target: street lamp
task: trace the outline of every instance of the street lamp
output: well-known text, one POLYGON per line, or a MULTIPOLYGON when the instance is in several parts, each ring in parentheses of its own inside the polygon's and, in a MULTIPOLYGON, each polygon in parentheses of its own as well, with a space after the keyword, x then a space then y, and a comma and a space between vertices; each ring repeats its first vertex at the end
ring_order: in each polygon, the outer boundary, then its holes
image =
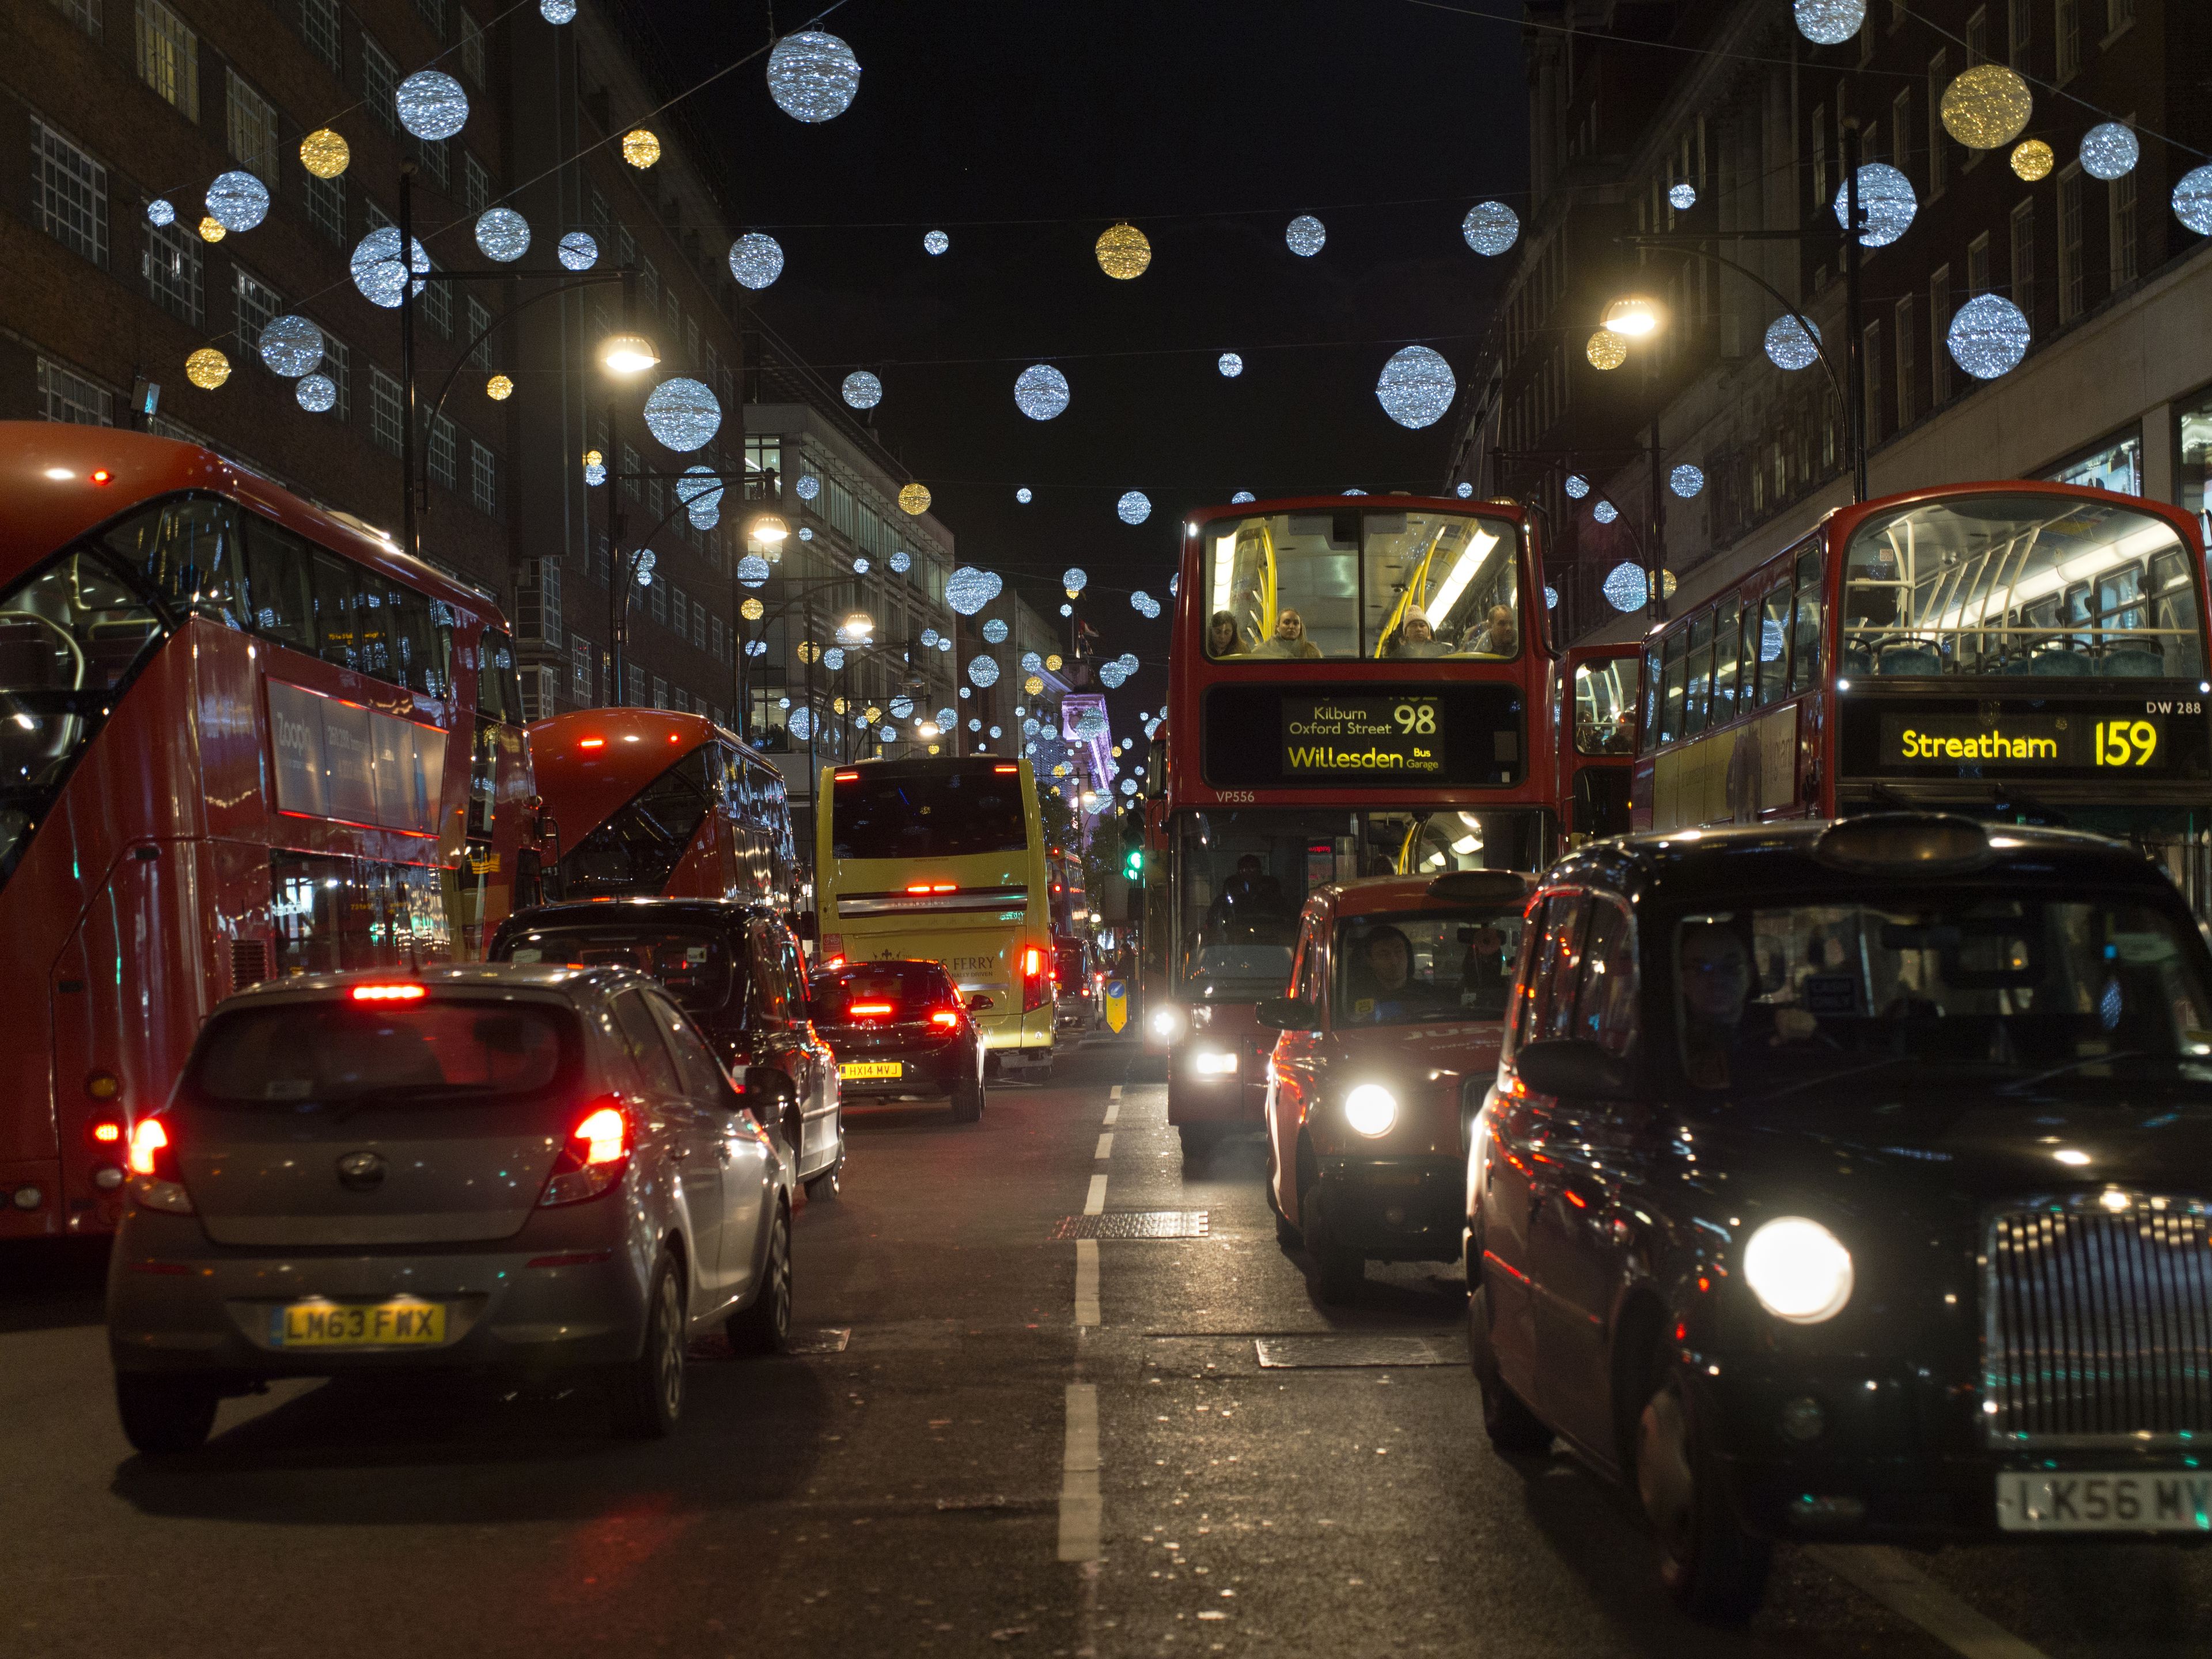
POLYGON ((748 542, 757 542, 771 548, 779 548, 790 536, 789 525, 781 515, 772 512, 764 512, 757 515, 746 524, 745 535, 748 542))
POLYGON ((1631 295, 1616 300, 1607 308, 1603 326, 1617 334, 1632 338, 1644 337, 1656 333, 1663 325, 1660 308, 1650 299, 1641 295, 1631 295))
MULTIPOLYGON (((617 580, 615 567, 623 558, 621 544, 624 527, 621 493, 628 481, 618 463, 623 453, 619 400, 610 397, 607 406, 607 508, 610 574, 610 641, 614 668, 608 703, 622 707, 625 698, 627 610, 632 584, 628 573, 617 580)), ((625 330, 602 341, 599 356, 603 368, 617 380, 627 380, 655 367, 660 359, 651 341, 629 326, 635 307, 635 281, 633 276, 624 281, 625 330)))
POLYGON ((628 377, 655 368, 660 361, 657 349, 648 337, 641 334, 627 331, 609 336, 600 345, 599 355, 601 364, 609 373, 623 377, 628 377))

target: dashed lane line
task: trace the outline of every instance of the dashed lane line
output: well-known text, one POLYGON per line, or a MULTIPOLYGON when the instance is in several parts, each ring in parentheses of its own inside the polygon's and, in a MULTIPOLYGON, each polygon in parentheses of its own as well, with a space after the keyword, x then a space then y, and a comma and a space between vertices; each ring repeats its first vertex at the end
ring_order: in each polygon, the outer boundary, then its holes
POLYGON ((1110 1157, 1114 1136, 1111 1130, 1099 1134, 1094 1156, 1096 1161, 1103 1161, 1110 1157))
POLYGON ((1812 1546, 1804 1552, 1808 1557, 1924 1630, 1967 1659, 2045 1659, 2040 1650, 2009 1632, 1917 1571, 1897 1551, 1886 1546, 1812 1546))
POLYGON ((1103 1172, 1091 1176, 1084 1214, 1096 1215, 1103 1213, 1108 1182, 1108 1176, 1103 1172))
POLYGON ((1074 1241, 1077 1254, 1074 1318, 1079 1328, 1097 1328, 1101 1322, 1098 1301, 1099 1268, 1098 1240, 1087 1238, 1074 1241))
POLYGON ((1062 1492, 1060 1501, 1058 1558, 1062 1562, 1090 1562, 1099 1557, 1102 1520, 1098 1448, 1097 1396, 1095 1384, 1075 1382, 1066 1385, 1062 1492))
POLYGON ((1108 1105, 1102 1121, 1104 1126, 1110 1127, 1115 1124, 1118 1119, 1119 1102, 1113 1102, 1108 1105))

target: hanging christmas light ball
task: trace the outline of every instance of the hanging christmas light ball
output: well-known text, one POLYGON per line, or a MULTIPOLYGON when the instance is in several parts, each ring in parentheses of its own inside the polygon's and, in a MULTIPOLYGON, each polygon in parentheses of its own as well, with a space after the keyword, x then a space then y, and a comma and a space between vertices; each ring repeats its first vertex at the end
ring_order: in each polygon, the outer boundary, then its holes
POLYGON ((1809 367, 1819 358, 1819 340, 1809 322, 1791 313, 1775 319, 1765 334, 1764 349, 1771 362, 1785 372, 1796 372, 1809 367))
POLYGON ((2082 137, 2078 157, 2083 170, 2100 180, 2113 181, 2133 171, 2140 160, 2140 143, 2131 130, 2118 122, 2104 122, 2092 127, 2082 137))
POLYGON ((929 490, 919 483, 911 483, 900 489, 897 500, 900 508, 911 516, 918 516, 928 511, 932 499, 929 490))
POLYGON ((1601 328, 1590 336, 1586 346, 1586 357, 1593 367, 1601 371, 1609 371, 1620 368, 1627 359, 1627 342, 1626 337, 1608 329, 1601 328))
POLYGON ((726 488, 719 475, 707 466, 696 464, 685 469, 684 474, 675 481, 673 488, 676 497, 688 507, 708 507, 719 508, 726 488))
POLYGON ((186 379, 196 387, 207 392, 217 389, 226 382, 231 372, 231 365, 226 355, 215 347, 203 347, 192 352, 185 361, 186 379))
POLYGON ((979 653, 969 661, 966 670, 968 677, 974 685, 980 689, 986 689, 995 684, 999 678, 1000 671, 995 659, 987 654, 979 653))
POLYGON ((337 400, 337 385, 331 377, 319 374, 313 374, 301 378, 295 386, 295 401, 301 409, 311 413, 327 412, 335 406, 337 400))
POLYGON ((945 596, 946 603, 960 615, 975 616, 998 596, 1003 586, 1002 579, 994 573, 972 566, 962 566, 956 569, 947 581, 945 596))
MULTIPOLYGON (((842 647, 833 646, 824 649, 822 653, 823 665, 832 672, 841 671, 845 666, 847 653, 842 647)), ((844 713, 846 709, 843 701, 840 698, 836 712, 844 713)))
POLYGON ((803 474, 796 481, 794 487, 795 492, 800 500, 810 501, 817 498, 820 489, 820 480, 811 474, 803 474))
POLYGON ((474 237, 481 251, 495 262, 509 263, 521 258, 530 246, 531 234, 527 222, 520 212, 503 206, 489 209, 479 216, 475 226, 474 237))
POLYGON ((2024 356, 2031 341, 2030 324, 2017 305, 1996 294, 1984 294, 1969 300, 1954 315, 1947 334, 1947 346, 1953 359, 1965 371, 1978 380, 1995 380, 2015 368, 2024 356))
POLYGON ((448 139, 459 133, 466 122, 470 108, 467 95, 458 79, 436 70, 422 70, 410 76, 399 83, 395 94, 396 112, 402 125, 414 137, 429 143, 448 139))
POLYGON ((867 371, 855 371, 846 376, 840 389, 844 403, 855 410, 865 410, 877 406, 882 402, 883 388, 879 377, 867 371))
POLYGON ((981 629, 982 635, 987 642, 994 644, 1005 642, 1009 635, 1009 625, 1002 619, 992 618, 984 623, 981 629))
MULTIPOLYGON (((793 739, 800 742, 807 742, 813 734, 815 722, 812 712, 805 706, 791 710, 787 718, 787 728, 793 739)), ((788 708, 788 700, 782 700, 781 706, 788 708)))
POLYGON ((1326 228, 1316 216, 1302 214, 1290 222, 1285 233, 1286 245, 1294 254, 1303 258, 1313 258, 1322 250, 1326 241, 1326 228))
MULTIPOLYGON (((1862 247, 1878 248, 1896 242, 1909 228, 1917 212, 1917 197, 1906 175, 1887 163, 1871 162, 1862 165, 1857 173, 1859 204, 1864 222, 1859 238, 1862 247)), ((1838 223, 1848 230, 1848 182, 1838 186, 1833 208, 1838 223)))
POLYGON ((1048 653, 1044 659, 1044 665, 1048 672, 1057 672, 1063 665, 1061 656, 1057 653, 1048 653))
POLYGON ((1386 413, 1395 422, 1410 429, 1422 429, 1437 422, 1447 412, 1455 394, 1455 380, 1449 363, 1439 353, 1423 346, 1402 347, 1387 361, 1375 391, 1386 413))
POLYGON ((1033 696, 1041 695, 1044 689, 1044 683, 1041 677, 1033 673, 1024 681, 1024 689, 1027 694, 1033 696))
POLYGON ((267 187, 251 173, 234 170, 219 173, 207 190, 205 198, 206 213, 229 232, 244 233, 257 228, 267 216, 270 200, 267 187))
POLYGON ((2172 193, 2172 204, 2178 219, 2191 231, 2200 235, 2212 235, 2212 163, 2195 168, 2180 178, 2172 193))
POLYGON ((1569 474, 1564 483, 1565 492, 1571 499, 1580 500, 1588 495, 1590 487, 1586 478, 1578 474, 1569 474))
POLYGON ((1148 619, 1157 619, 1163 611, 1159 601, 1143 590, 1138 590, 1131 595, 1132 606, 1148 619))
POLYGON ((568 270, 580 272, 591 270, 599 259, 599 249, 595 239, 584 231, 572 231, 562 235, 557 246, 556 255, 560 264, 568 270))
POLYGON ((226 228, 210 215, 203 217, 198 228, 198 233, 204 241, 212 244, 221 242, 228 234, 226 228))
POLYGON ((1672 185, 1668 192, 1669 205, 1678 211, 1687 210, 1694 207, 1698 199, 1698 193, 1693 185, 1686 180, 1672 185))
MULTIPOLYGON (((388 226, 372 231, 358 243, 350 258, 351 281, 364 297, 382 308, 397 308, 401 303, 403 285, 406 279, 402 269, 400 237, 396 228, 388 226)), ((416 276, 415 289, 419 294, 425 284, 419 278, 431 269, 429 258, 419 240, 411 242, 410 261, 416 276)))
POLYGON ((1794 14, 1796 25, 1802 37, 1816 45, 1831 46, 1845 42, 1857 34, 1865 19, 1865 0, 1795 0, 1794 14))
POLYGON ((650 168, 661 158, 662 146, 656 134, 646 128, 636 128, 626 133, 620 143, 623 161, 640 171, 650 168))
POLYGON ((1033 499, 1032 492, 1026 487, 1018 487, 1015 493, 1015 497, 1018 504, 1030 504, 1033 499))
POLYGON ((1023 653, 1018 660, 1018 665, 1026 672, 1036 672, 1041 671, 1043 665, 1042 654, 1034 651, 1023 653))
POLYGON ((1593 508, 1593 517, 1600 525, 1611 525, 1618 517, 1618 510, 1610 501, 1600 500, 1593 508))
POLYGON ((1142 231, 1126 222, 1117 222, 1101 234, 1094 247, 1098 266, 1111 278, 1122 281, 1132 280, 1145 273, 1152 255, 1149 240, 1142 231))
POLYGON ((1642 610, 1649 601, 1649 581, 1646 573, 1635 563, 1624 562, 1615 566, 1603 579, 1601 590, 1604 597, 1616 610, 1625 613, 1642 610))
POLYGON ((1123 523, 1133 526, 1139 525, 1149 517, 1152 507, 1149 499, 1142 491, 1130 490, 1121 495, 1116 504, 1116 515, 1123 523))
POLYGON ((1694 498, 1702 491, 1705 480, 1702 471, 1693 465, 1683 464, 1674 467, 1669 474, 1669 487, 1677 496, 1685 499, 1694 498))
POLYGON ((1253 503, 1256 499, 1254 494, 1249 490, 1238 490, 1231 496, 1231 505, 1253 503))
POLYGON ((312 176, 325 179, 337 178, 345 172, 350 162, 349 145, 340 134, 327 127, 307 134, 301 142, 298 152, 302 165, 312 176))
POLYGON ((1509 251, 1519 237, 1520 223, 1516 213, 1502 203, 1492 200, 1476 204, 1465 216, 1462 228, 1463 239, 1472 250, 1486 257, 1494 257, 1509 251))
POLYGON ((1559 601, 1559 594, 1556 588, 1547 584, 1544 589, 1546 605, 1547 610, 1556 610, 1559 601))
POLYGON ((896 574, 904 574, 912 567, 912 556, 904 550, 893 552, 888 562, 890 569, 896 574))
POLYGON ((1070 386, 1063 373, 1049 365, 1039 364, 1025 368, 1017 378, 1014 387, 1014 398, 1020 411, 1030 419, 1041 422, 1051 420, 1067 409, 1070 399, 1070 386))
POLYGON ((176 216, 174 205, 165 198, 155 198, 147 204, 146 216, 149 222, 157 228, 167 228, 173 223, 176 216))
POLYGON ((814 532, 811 527, 803 527, 798 532, 799 538, 803 542, 811 542, 814 538, 814 532))
POLYGON ((1072 597, 1081 592, 1088 582, 1087 572, 1078 567, 1070 567, 1063 572, 1061 580, 1063 587, 1072 597))
POLYGON ((763 602, 757 597, 748 597, 740 605, 740 615, 745 621, 758 622, 765 617, 765 607, 763 602))
POLYGON ((1970 149, 1988 150, 2010 144, 2024 130, 2033 112, 2033 97, 2027 82, 2004 64, 1985 63, 1972 66, 1953 79, 1940 99, 1939 116, 1942 127, 1954 139, 1970 149))
POLYGON ((325 339, 319 326, 302 316, 289 314, 273 319, 261 331, 256 346, 260 356, 270 371, 283 378, 296 379, 316 369, 325 355, 325 339))
POLYGON ((1244 362, 1240 355, 1235 352, 1224 352, 1217 358, 1217 369, 1224 378, 1236 378, 1241 375, 1244 368, 1244 362))
POLYGON ((698 380, 678 376, 662 380, 647 398, 642 416, 648 431, 666 448, 679 453, 699 450, 715 435, 722 422, 722 410, 714 391, 698 380))
POLYGON ((757 291, 770 286, 781 273, 786 262, 780 245, 774 238, 756 231, 739 237, 732 243, 728 254, 728 264, 734 279, 744 289, 757 291))
POLYGON ((540 0, 539 9, 542 17, 549 23, 557 26, 565 25, 574 21, 577 12, 577 0, 540 0))
POLYGON ((770 96, 780 109, 799 121, 816 125, 834 118, 848 109, 856 93, 861 69, 850 46, 836 36, 811 29, 790 35, 779 41, 769 56, 766 74, 770 96))
POLYGON ((852 569, 854 574, 867 574, 872 568, 870 560, 864 556, 854 557, 852 569))
POLYGON ((584 478, 588 487, 598 487, 605 484, 606 474, 603 454, 598 449, 588 449, 582 454, 581 462, 584 478))

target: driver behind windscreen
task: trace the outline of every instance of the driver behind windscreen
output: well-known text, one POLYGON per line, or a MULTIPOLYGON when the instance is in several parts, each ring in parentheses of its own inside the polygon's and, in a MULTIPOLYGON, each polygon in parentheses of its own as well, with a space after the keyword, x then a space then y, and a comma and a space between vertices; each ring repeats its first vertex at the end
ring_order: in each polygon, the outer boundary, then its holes
POLYGON ((1355 1023, 1394 1024, 1456 1009, 1456 1001, 1413 975, 1413 947, 1407 935, 1395 926, 1382 925, 1370 929, 1356 945, 1350 976, 1352 1021, 1355 1023))
POLYGON ((1693 1085, 1712 1089, 1729 1088, 1740 1080, 1737 1074, 1760 1053, 1802 1041, 1815 1032, 1818 1022, 1802 1008, 1749 1003, 1753 975, 1751 954, 1735 927, 1718 919, 1696 919, 1685 923, 1678 940, 1677 962, 1683 1021, 1682 1051, 1685 1071, 1693 1085))
POLYGON ((1461 965, 1461 1002, 1470 1012, 1483 1019, 1504 1017, 1510 983, 1507 935, 1492 922, 1477 926, 1459 927, 1457 937, 1468 945, 1461 965))

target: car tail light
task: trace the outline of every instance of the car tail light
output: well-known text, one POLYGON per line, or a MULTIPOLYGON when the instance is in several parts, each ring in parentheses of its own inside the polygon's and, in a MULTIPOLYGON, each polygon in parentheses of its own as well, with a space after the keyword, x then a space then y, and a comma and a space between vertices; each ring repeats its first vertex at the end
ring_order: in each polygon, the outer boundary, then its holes
POLYGON ((87 1125, 87 1138, 95 1149, 113 1152, 122 1152, 125 1148, 125 1134, 123 1125, 118 1121, 110 1119, 96 1119, 87 1125))
POLYGON ((426 988, 418 983, 365 984, 354 986, 349 993, 351 1000, 357 1002, 377 1003, 410 1002, 423 1000, 427 994, 426 988))
POLYGON ((855 781, 859 781, 860 774, 856 771, 842 771, 834 774, 834 781, 840 783, 855 781))
POLYGON ((944 1008, 932 1011, 929 1016, 930 1024, 949 1029, 957 1028, 960 1022, 961 1012, 958 1008, 944 1008))
POLYGON ((602 738, 587 738, 580 740, 579 747, 586 750, 596 750, 605 747, 605 740, 602 738))
POLYGON ((848 1012, 855 1018, 887 1018, 894 1012, 895 1005, 890 1002, 854 1002, 848 1004, 848 1012))
POLYGON ((180 1176, 174 1146, 163 1119, 155 1115, 139 1121, 130 1133, 128 1161, 133 1199, 143 1207, 174 1213, 191 1213, 193 1207, 180 1176))
POLYGON ((994 767, 994 775, 1008 775, 1018 773, 1018 764, 998 764, 994 767))
POLYGON ((592 1103, 575 1125, 561 1150, 539 1201, 541 1206, 564 1205, 598 1197, 617 1185, 623 1173, 632 1146, 631 1121, 617 1099, 610 1095, 592 1103))

